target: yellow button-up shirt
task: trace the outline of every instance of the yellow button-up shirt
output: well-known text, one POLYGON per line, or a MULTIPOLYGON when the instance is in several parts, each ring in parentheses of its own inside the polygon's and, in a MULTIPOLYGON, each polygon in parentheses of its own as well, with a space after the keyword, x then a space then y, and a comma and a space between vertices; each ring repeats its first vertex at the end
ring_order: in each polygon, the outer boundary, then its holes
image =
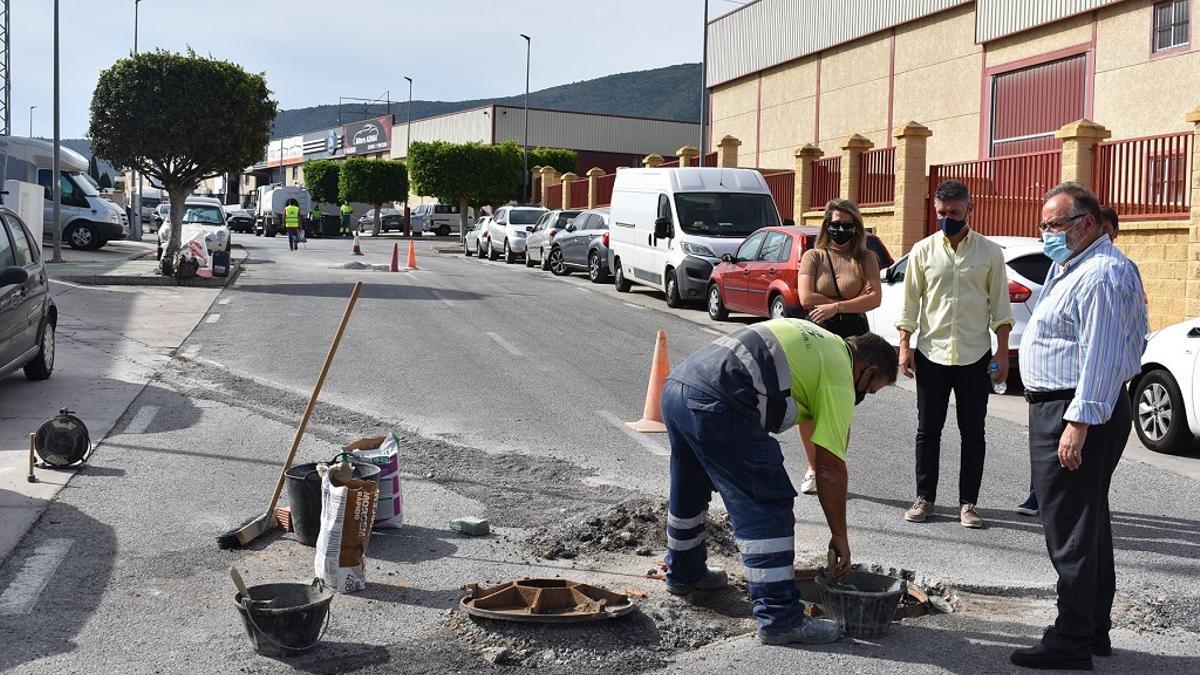
POLYGON ((1003 249, 997 244, 970 230, 955 250, 945 235, 940 231, 917 243, 911 251, 905 271, 903 305, 895 325, 898 330, 916 334, 916 348, 928 359, 941 365, 967 365, 979 360, 991 349, 991 332, 1001 326, 1013 324, 1003 249))

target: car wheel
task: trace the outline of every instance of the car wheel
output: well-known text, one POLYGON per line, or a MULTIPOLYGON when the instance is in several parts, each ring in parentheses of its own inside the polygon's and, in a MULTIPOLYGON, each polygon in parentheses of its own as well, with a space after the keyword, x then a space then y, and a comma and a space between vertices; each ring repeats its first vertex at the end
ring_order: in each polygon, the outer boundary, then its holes
POLYGON ((517 259, 515 253, 511 249, 508 240, 505 240, 503 247, 503 251, 504 259, 506 264, 515 264, 517 259))
POLYGON ((616 291, 620 293, 629 293, 632 287, 632 283, 625 278, 623 267, 619 259, 615 259, 614 262, 614 283, 616 291))
POLYGON ((93 250, 100 247, 100 241, 98 233, 92 224, 76 224, 67 229, 66 238, 70 247, 77 250, 93 250))
POLYGON ((607 273, 600 258, 598 251, 592 251, 589 256, 588 275, 591 282, 599 284, 607 281, 607 273))
POLYGON ((471 257, 474 253, 470 247, 464 242, 464 255, 467 257, 471 257))
POLYGON ((539 251, 540 268, 544 271, 550 271, 550 262, 545 252, 544 248, 540 248, 539 251))
POLYGON ((771 319, 786 318, 787 316, 787 306, 783 296, 779 294, 774 294, 769 303, 769 315, 771 319))
POLYGON ((447 226, 441 226, 436 231, 437 236, 441 236, 444 237, 450 235, 450 228, 447 226))
POLYGON ((35 358, 24 366, 24 373, 29 380, 45 380, 49 378, 54 368, 55 352, 55 327, 53 323, 47 320, 43 328, 39 352, 35 358))
POLYGON ((1182 396, 1174 379, 1166 370, 1152 370, 1137 380, 1132 398, 1134 408, 1134 425, 1140 440, 1150 450, 1162 453, 1175 454, 1187 451, 1195 440, 1188 427, 1182 396))
POLYGON ((551 250, 549 257, 549 266, 551 273, 557 276, 566 276, 571 273, 565 266, 563 259, 561 248, 556 247, 551 250))
POLYGON ((673 308, 681 308, 685 303, 679 292, 676 275, 674 270, 668 270, 666 274, 665 292, 667 306, 673 308))
POLYGON ((709 317, 716 321, 725 321, 728 317, 728 311, 723 302, 721 295, 720 288, 714 283, 709 286, 708 294, 707 307, 709 317))
POLYGON ((494 261, 498 259, 498 255, 491 243, 489 238, 487 246, 487 260, 494 261))

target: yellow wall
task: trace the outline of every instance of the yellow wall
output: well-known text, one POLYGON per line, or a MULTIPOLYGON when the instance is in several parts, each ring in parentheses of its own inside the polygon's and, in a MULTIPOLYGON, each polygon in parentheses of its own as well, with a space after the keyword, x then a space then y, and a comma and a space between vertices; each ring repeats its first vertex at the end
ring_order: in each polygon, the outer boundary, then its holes
POLYGON ((1149 303, 1150 327, 1155 330, 1188 318, 1186 309, 1187 248, 1189 231, 1187 222, 1146 221, 1142 222, 1122 222, 1116 245, 1139 266, 1149 303))

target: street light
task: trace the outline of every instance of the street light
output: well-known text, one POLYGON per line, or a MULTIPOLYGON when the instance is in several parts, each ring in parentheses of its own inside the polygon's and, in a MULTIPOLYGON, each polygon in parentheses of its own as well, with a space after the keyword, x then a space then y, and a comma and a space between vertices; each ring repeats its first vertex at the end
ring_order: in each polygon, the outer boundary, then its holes
POLYGON ((530 200, 528 193, 530 173, 529 172, 528 150, 529 136, 529 104, 530 70, 531 37, 525 34, 520 34, 521 37, 525 39, 527 44, 526 83, 524 105, 524 128, 523 151, 523 162, 524 166, 522 182, 522 201, 527 204, 530 200))
MULTIPOLYGON (((131 203, 130 216, 130 239, 134 241, 141 241, 143 233, 142 229, 141 214, 142 178, 135 166, 131 173, 131 187, 134 193, 131 203)), ((138 31, 139 7, 141 0, 134 0, 135 12, 133 43, 133 54, 138 54, 138 31)))
POLYGON ((704 14, 702 24, 703 35, 702 48, 701 80, 699 128, 699 141, 698 145, 699 151, 698 166, 703 167, 707 150, 705 121, 707 92, 706 77, 707 63, 708 25, 709 7, 708 0, 704 1, 704 14))
POLYGON ((52 230, 53 252, 51 263, 62 263, 61 250, 61 172, 60 101, 59 53, 59 0, 54 0, 53 11, 53 144, 52 171, 52 230))
MULTIPOLYGON (((412 98, 413 78, 404 75, 404 79, 408 82, 408 101, 406 109, 407 122, 406 127, 405 164, 407 169, 409 162, 409 149, 411 140, 412 104, 412 98)), ((406 193, 405 201, 405 229, 408 236, 412 236, 411 223, 411 214, 408 196, 406 193)))
POLYGON ((35 105, 29 107, 29 138, 33 138, 33 111, 38 107, 35 105))

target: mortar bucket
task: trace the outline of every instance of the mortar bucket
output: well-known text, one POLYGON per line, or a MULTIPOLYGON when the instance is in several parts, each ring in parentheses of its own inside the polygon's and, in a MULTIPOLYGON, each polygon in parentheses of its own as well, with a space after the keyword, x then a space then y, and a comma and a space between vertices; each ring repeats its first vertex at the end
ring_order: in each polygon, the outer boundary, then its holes
POLYGON ((320 579, 314 579, 312 584, 284 583, 251 586, 247 589, 249 600, 237 593, 234 600, 250 641, 257 653, 271 657, 293 656, 310 650, 318 644, 328 625, 330 603, 334 594, 320 579))
POLYGON ((820 591, 821 605, 827 618, 836 621, 848 637, 864 639, 880 638, 887 633, 900 601, 906 590, 906 581, 894 577, 861 571, 854 571, 840 583, 852 586, 857 590, 838 587, 824 572, 814 579, 820 591))
MULTIPOLYGON (((308 546, 315 546, 319 532, 322 508, 321 479, 316 469, 317 463, 309 463, 294 466, 286 472, 288 493, 294 531, 297 540, 308 546)), ((365 479, 377 481, 381 470, 378 466, 365 462, 354 462, 353 477, 357 479, 365 479)))

